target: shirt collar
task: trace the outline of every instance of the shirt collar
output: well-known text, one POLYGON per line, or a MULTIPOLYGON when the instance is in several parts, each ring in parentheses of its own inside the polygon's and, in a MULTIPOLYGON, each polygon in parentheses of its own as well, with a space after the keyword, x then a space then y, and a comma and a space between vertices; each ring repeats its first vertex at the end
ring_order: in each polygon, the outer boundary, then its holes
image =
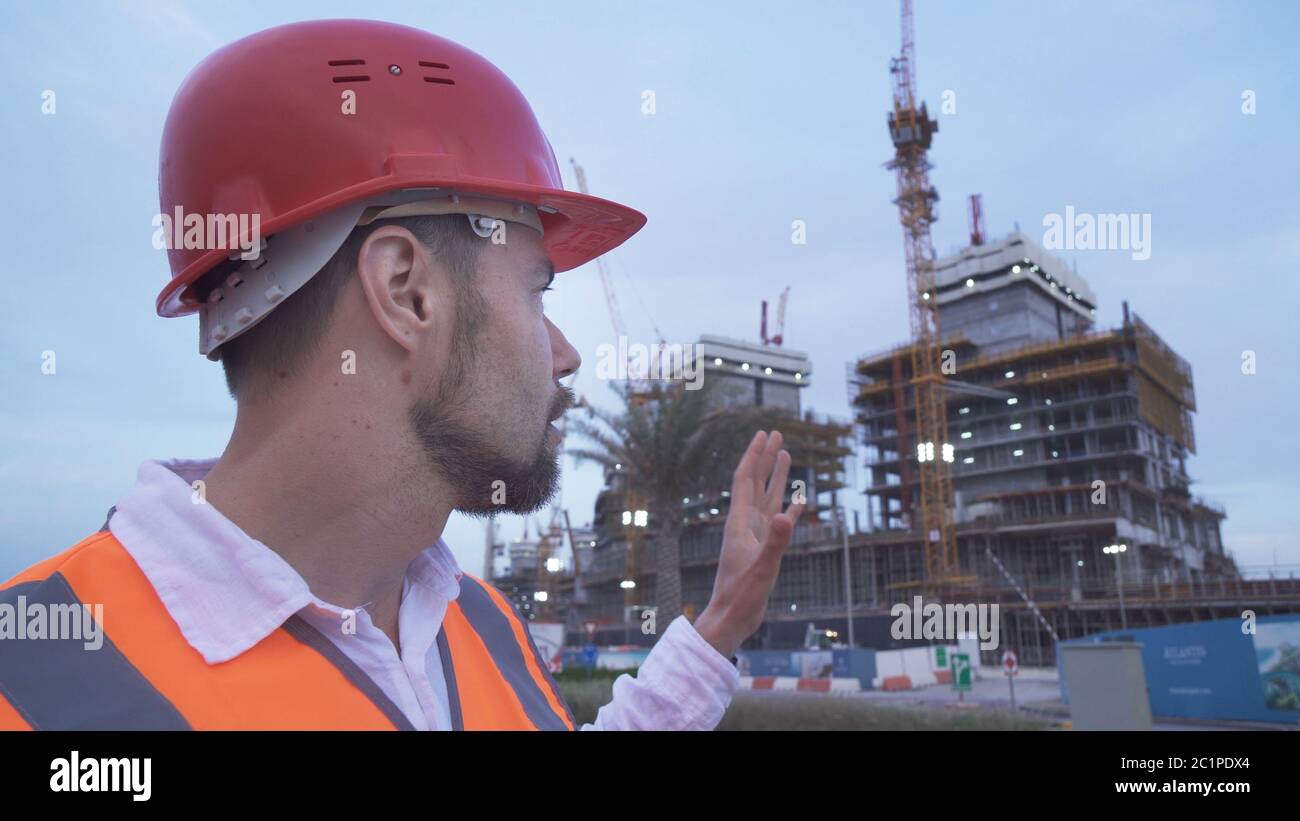
MULTIPOLYGON (((310 605, 341 613, 344 609, 316 598, 301 575, 273 550, 249 536, 206 501, 192 484, 207 475, 216 459, 148 461, 139 466, 136 484, 118 504, 107 526, 140 567, 188 641, 209 663, 223 662, 242 654, 279 628, 291 615, 310 605)), ((458 596, 462 571, 442 538, 415 558, 407 568, 406 582, 422 584, 450 601, 458 596)))

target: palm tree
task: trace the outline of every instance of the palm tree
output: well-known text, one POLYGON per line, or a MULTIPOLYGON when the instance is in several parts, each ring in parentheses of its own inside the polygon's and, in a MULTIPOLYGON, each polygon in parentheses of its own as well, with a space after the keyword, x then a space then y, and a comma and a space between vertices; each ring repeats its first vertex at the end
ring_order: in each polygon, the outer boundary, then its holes
POLYGON ((645 500, 655 534, 656 624, 667 626, 683 611, 680 542, 684 519, 684 500, 729 486, 735 466, 756 431, 771 428, 783 415, 772 408, 748 406, 720 408, 708 381, 697 390, 687 389, 684 383, 675 382, 635 392, 629 385, 613 385, 624 406, 614 413, 582 403, 588 415, 570 420, 571 429, 591 446, 568 450, 579 464, 589 461, 602 465, 607 472, 622 477, 624 493, 633 493, 645 500))

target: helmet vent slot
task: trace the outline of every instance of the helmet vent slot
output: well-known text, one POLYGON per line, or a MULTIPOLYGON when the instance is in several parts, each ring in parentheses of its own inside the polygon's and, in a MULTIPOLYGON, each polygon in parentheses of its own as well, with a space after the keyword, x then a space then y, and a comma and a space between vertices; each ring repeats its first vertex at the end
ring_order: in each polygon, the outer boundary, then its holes
MULTIPOLYGON (((420 60, 417 65, 425 68, 449 70, 450 66, 445 63, 420 60)), ((455 84, 455 81, 449 78, 425 76, 423 78, 425 82, 440 84, 451 85, 455 84)))
MULTIPOLYGON (((365 60, 361 59, 336 59, 327 61, 327 63, 330 67, 365 66, 365 60)), ((368 75, 348 75, 346 76, 337 76, 332 78, 334 83, 366 82, 370 79, 368 75)))

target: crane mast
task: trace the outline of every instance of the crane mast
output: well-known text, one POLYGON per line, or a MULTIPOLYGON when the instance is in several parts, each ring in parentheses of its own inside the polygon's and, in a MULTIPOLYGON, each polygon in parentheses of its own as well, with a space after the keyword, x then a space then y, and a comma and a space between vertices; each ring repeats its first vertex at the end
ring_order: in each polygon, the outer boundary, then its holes
MULTIPOLYGON (((596 262, 604 293, 616 338, 628 336, 626 330, 605 259, 597 256, 596 262)), ((573 168, 579 191, 584 194, 589 194, 587 182, 584 169, 577 163, 574 157, 570 161, 573 168)))
MULTIPOLYGON (((935 276, 935 256, 930 227, 937 218, 938 193, 930 183, 928 151, 939 124, 929 116, 926 105, 917 101, 912 0, 901 0, 902 52, 889 64, 893 82, 893 109, 888 116, 888 125, 896 156, 885 166, 896 173, 898 209, 903 230, 908 289, 913 397, 915 406, 916 457, 918 461, 919 521, 913 520, 913 528, 919 526, 925 557, 925 587, 942 593, 957 575, 955 534, 951 514, 953 496, 950 465, 954 457, 953 445, 949 444, 935 276)), ((904 450, 900 431, 900 460, 912 458, 904 450)))

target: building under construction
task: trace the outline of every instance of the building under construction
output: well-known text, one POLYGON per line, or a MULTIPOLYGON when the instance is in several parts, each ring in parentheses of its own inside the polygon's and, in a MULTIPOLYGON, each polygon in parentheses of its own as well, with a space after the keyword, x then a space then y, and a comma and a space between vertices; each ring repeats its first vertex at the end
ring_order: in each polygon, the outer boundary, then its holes
MULTIPOLYGON (((1095 325, 1096 299, 1085 280, 1022 233, 1015 233, 997 243, 973 245, 935 263, 935 294, 944 368, 958 570, 965 582, 948 591, 948 597, 962 602, 1003 604, 1003 635, 1027 665, 1054 663, 1054 641, 1106 630, 1239 615, 1244 606, 1266 613, 1294 610, 1298 590, 1291 583, 1246 582, 1223 546, 1220 530, 1224 509, 1193 494, 1187 459, 1196 451, 1192 418, 1195 402, 1191 367, 1125 304, 1121 326, 1102 330, 1095 325)), ((850 366, 850 401, 857 410, 867 471, 867 523, 853 566, 855 598, 883 607, 919 593, 924 579, 924 557, 916 526, 918 445, 913 429, 911 352, 906 345, 862 358, 850 366)))
MULTIPOLYGON (((973 246, 936 263, 937 308, 944 333, 945 387, 952 471, 958 573, 968 580, 946 594, 953 602, 1000 604, 1003 646, 1015 649, 1025 665, 1054 665, 1056 641, 1107 630, 1238 616, 1244 608, 1262 615, 1300 610, 1300 581, 1244 579, 1220 538, 1223 509, 1193 494, 1188 459, 1195 452, 1192 368, 1128 307, 1118 328, 1096 327, 1096 298, 1083 278, 1019 232, 1001 241, 973 246)), ((747 648, 797 648, 812 631, 880 649, 908 644, 890 637, 890 606, 930 592, 916 506, 919 494, 910 345, 896 347, 849 363, 849 389, 856 425, 805 412, 799 394, 811 383, 813 367, 806 355, 776 346, 703 336, 706 378, 725 383, 719 402, 781 406, 791 418, 782 430, 814 444, 793 467, 791 478, 805 480, 812 509, 797 527, 769 603, 767 618, 747 648), (840 514, 857 459, 865 468, 866 517, 840 514)), ((618 475, 610 473, 595 505, 593 525, 567 534, 556 516, 536 539, 497 548, 495 580, 532 618, 567 622, 569 644, 652 644, 655 636, 641 633, 641 611, 654 606, 655 524, 629 500, 618 475), (578 547, 578 570, 554 557, 565 536, 578 547)), ((701 611, 712 592, 728 501, 723 487, 686 503, 689 525, 682 534, 683 598, 687 614, 701 611)))

